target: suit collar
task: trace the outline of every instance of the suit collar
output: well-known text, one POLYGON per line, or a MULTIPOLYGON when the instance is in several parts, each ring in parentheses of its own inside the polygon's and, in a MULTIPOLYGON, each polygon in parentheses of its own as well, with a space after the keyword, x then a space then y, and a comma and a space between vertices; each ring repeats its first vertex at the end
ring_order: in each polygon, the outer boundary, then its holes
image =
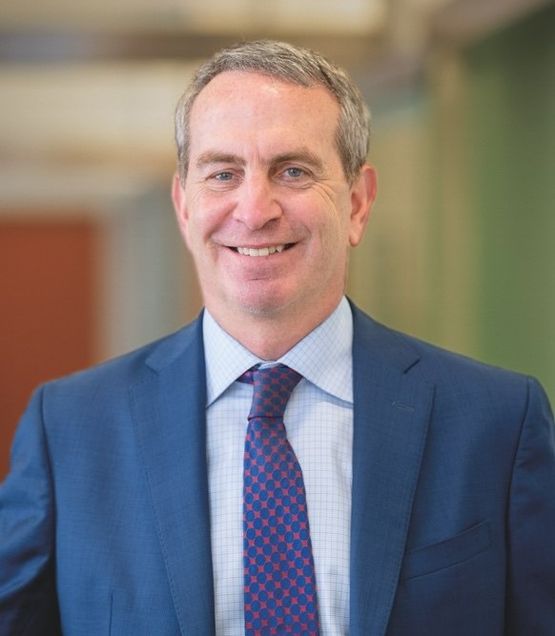
MULTIPOLYGON (((353 306, 353 381, 354 403, 353 476, 351 543, 350 633, 354 636, 384 636, 393 603, 406 542, 412 505, 425 442, 434 388, 422 380, 418 371, 419 355, 404 338, 373 321, 353 306)), ((205 413, 206 395, 201 319, 160 343, 146 361, 151 373, 147 379, 131 389, 134 420, 143 458, 162 551, 181 633, 214 634, 214 606, 209 514, 205 413)))
POLYGON ((420 361, 420 354, 413 346, 407 337, 379 323, 359 309, 356 305, 349 301, 353 312, 354 342, 355 349, 363 349, 363 356, 368 366, 379 374, 383 368, 402 373, 406 373, 420 361))
POLYGON ((156 373, 160 373, 167 367, 171 367, 172 364, 181 360, 184 356, 193 354, 198 355, 204 360, 204 356, 202 342, 202 322, 204 311, 202 311, 193 322, 172 334, 155 343, 146 359, 146 364, 150 369, 156 373))
POLYGON ((354 308, 353 374, 354 402, 353 475, 351 543, 351 582, 350 633, 354 636, 384 636, 395 596, 406 542, 411 512, 430 416, 433 388, 421 379, 417 371, 419 356, 400 336, 376 323, 354 308))
POLYGON ((214 606, 207 475, 205 410, 206 396, 201 321, 195 323, 160 343, 147 360, 151 373, 146 380, 131 388, 131 401, 136 432, 143 458, 152 505, 154 510, 160 545, 167 572, 176 613, 182 634, 214 634, 214 606))

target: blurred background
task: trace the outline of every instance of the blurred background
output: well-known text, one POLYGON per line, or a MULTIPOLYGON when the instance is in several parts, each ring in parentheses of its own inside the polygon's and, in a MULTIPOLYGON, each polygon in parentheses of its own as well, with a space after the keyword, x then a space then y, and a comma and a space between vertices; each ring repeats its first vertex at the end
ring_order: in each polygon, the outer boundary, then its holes
POLYGON ((353 252, 349 295, 378 320, 461 353, 537 376, 555 401, 555 26, 554 2, 542 0, 161 0, 96 0, 92 2, 19 0, 0 7, 0 479, 7 469, 9 445, 19 416, 37 383, 117 355, 177 328, 196 314, 201 305, 192 265, 179 239, 168 192, 174 167, 173 108, 197 64, 219 48, 241 39, 272 37, 315 48, 348 68, 361 87, 373 113, 373 139, 370 157, 380 176, 380 193, 364 244, 353 252))

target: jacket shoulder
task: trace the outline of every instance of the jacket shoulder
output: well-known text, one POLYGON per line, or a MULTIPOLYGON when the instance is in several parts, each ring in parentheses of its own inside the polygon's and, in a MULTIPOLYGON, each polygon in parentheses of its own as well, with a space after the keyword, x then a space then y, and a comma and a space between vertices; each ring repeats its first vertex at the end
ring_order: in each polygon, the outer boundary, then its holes
POLYGON ((187 353, 197 355, 202 354, 202 318, 198 319, 175 332, 127 353, 91 367, 45 383, 44 388, 47 393, 53 397, 60 393, 66 396, 73 394, 89 394, 109 393, 123 390, 141 382, 154 373, 159 373, 165 366, 170 366, 177 360, 187 353))
POLYGON ((455 397, 459 400, 488 401, 503 402, 514 405, 515 401, 521 405, 526 399, 530 381, 535 384, 534 380, 521 373, 501 368, 446 349, 381 324, 353 306, 355 333, 355 349, 358 345, 363 348, 365 356, 378 356, 382 364, 394 366, 403 373, 418 374, 421 379, 435 387, 437 395, 455 397))

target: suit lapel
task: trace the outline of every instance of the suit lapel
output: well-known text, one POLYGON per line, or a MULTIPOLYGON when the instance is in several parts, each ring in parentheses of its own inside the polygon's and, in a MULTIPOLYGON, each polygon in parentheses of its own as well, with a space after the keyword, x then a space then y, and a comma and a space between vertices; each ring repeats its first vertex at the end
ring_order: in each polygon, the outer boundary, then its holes
POLYGON ((423 452, 430 415, 433 387, 421 381, 416 374, 408 372, 418 361, 418 356, 396 336, 354 310, 355 333, 353 351, 354 399, 353 478, 351 545, 351 575, 350 633, 354 636, 381 636, 385 633, 393 603, 406 542, 411 510, 423 452))
MULTIPOLYGON (((351 546, 350 635, 355 636, 384 636, 395 595, 430 414, 433 388, 408 371, 418 360, 418 356, 397 337, 353 309, 355 333, 353 352, 354 398, 353 477, 351 546)), ((150 369, 149 378, 130 389, 137 435, 143 458, 162 551, 181 634, 197 633, 209 636, 215 634, 213 582, 210 534, 205 421, 206 390, 201 320, 161 344, 147 362, 150 369)))
POLYGON ((131 394, 137 434, 143 458, 161 546, 180 629, 182 634, 214 634, 214 611, 206 452, 205 415, 206 391, 201 319, 190 327, 162 343, 147 362, 152 372, 147 380, 132 388, 131 394))

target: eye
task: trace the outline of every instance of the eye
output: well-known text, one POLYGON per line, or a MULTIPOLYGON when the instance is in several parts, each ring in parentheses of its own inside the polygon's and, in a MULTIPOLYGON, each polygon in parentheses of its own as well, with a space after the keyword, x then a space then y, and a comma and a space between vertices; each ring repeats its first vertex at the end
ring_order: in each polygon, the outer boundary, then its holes
POLYGON ((294 179, 298 179, 307 175, 306 171, 296 166, 286 168, 283 172, 284 176, 288 178, 294 179))
POLYGON ((239 182, 239 176, 235 170, 222 169, 208 174, 205 180, 207 187, 214 190, 228 190, 229 188, 233 188, 237 186, 239 182))
POLYGON ((284 185, 288 187, 297 187, 302 188, 307 187, 313 182, 313 176, 312 172, 302 166, 294 165, 287 165, 277 171, 276 178, 284 185))
POLYGON ((213 179, 220 182, 227 182, 233 179, 233 173, 230 171, 223 171, 215 174, 210 177, 213 179))

